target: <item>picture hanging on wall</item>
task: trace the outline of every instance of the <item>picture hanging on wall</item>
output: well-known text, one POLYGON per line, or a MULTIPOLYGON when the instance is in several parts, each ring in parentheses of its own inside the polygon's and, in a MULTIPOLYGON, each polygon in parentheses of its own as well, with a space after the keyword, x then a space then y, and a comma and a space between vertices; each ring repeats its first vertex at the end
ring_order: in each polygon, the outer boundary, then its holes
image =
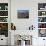
POLYGON ((17 18, 22 18, 20 19, 25 18, 27 18, 25 19, 29 18, 29 10, 17 10, 17 18))

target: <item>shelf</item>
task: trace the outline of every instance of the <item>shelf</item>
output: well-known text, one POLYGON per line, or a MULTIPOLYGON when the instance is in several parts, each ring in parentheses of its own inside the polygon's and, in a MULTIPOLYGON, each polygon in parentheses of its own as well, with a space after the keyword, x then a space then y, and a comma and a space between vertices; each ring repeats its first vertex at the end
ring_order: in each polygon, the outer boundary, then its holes
POLYGON ((46 17, 46 15, 42 16, 37 16, 40 17, 46 17))
POLYGON ((1 11, 9 11, 7 10, 0 10, 1 11))
POLYGON ((37 10, 40 11, 46 11, 46 10, 37 10))
POLYGON ((37 22, 40 23, 46 23, 46 22, 37 22))
POLYGON ((38 3, 38 36, 41 37, 46 37, 46 3, 38 3))
POLYGON ((46 29, 46 28, 37 28, 40 29, 46 29))
POLYGON ((7 22, 0 22, 1 23, 9 23, 7 22))
POLYGON ((8 19, 8 3, 0 3, 0 28, 1 32, 0 30, 0 35, 5 35, 5 37, 8 37, 8 22, 9 24, 8 19))
POLYGON ((1 17, 9 17, 7 16, 0 16, 1 17))

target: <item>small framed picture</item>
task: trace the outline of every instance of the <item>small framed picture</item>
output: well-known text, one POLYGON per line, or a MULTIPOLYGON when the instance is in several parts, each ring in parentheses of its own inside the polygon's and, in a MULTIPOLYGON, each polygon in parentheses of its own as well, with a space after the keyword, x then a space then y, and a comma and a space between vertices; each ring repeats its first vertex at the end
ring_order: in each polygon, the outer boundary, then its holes
POLYGON ((20 19, 25 18, 27 18, 25 19, 29 18, 29 10, 17 10, 17 18, 22 18, 20 19))

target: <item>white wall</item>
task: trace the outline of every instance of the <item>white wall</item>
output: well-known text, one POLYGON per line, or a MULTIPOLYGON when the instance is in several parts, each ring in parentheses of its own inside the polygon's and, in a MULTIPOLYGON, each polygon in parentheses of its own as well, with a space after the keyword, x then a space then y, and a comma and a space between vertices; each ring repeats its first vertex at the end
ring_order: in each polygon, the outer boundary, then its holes
POLYGON ((37 24, 38 20, 37 22, 38 9, 38 1, 40 3, 41 2, 45 2, 46 0, 45 1, 43 0, 44 1, 40 0, 39 1, 37 0, 11 0, 11 21, 12 19, 11 23, 12 22, 16 25, 16 29, 19 30, 25 30, 29 29, 29 26, 34 25, 37 30, 37 24), (22 9, 28 9, 29 11, 29 19, 18 19, 17 16, 17 10, 22 10, 20 9, 24 10, 22 9))
POLYGON ((10 22, 12 22, 16 25, 16 29, 19 30, 26 30, 30 27, 29 26, 33 25, 32 24, 36 26, 37 20, 37 2, 30 0, 12 0, 11 3, 11 17, 12 15, 11 19, 12 21, 10 22), (17 16, 17 10, 21 9, 19 10, 23 9, 21 10, 26 9, 30 10, 29 11, 29 19, 18 19, 17 16), (35 22, 36 22, 36 23, 35 24, 35 22))
MULTIPOLYGON (((20 33, 20 29, 22 33, 22 29, 23 31, 27 30, 29 26, 31 26, 33 24, 35 26, 35 29, 33 33, 34 38, 32 40, 33 41, 33 46, 41 46, 41 42, 43 44, 43 40, 40 40, 44 38, 38 38, 38 30, 37 30, 37 27, 38 27, 38 18, 37 17, 38 17, 38 3, 46 3, 46 0, 11 0, 11 22, 14 23, 14 25, 16 25, 16 28, 17 30, 16 31, 17 33, 19 32, 20 33), (29 10, 29 19, 19 19, 17 18, 17 11, 18 9, 28 9, 29 10), (17 31, 18 31, 18 32, 17 31), (34 33, 35 32, 35 33, 34 33), (37 36, 37 37, 36 36, 37 36), (38 44, 39 43, 39 44, 38 44)), ((29 31, 29 30, 28 31, 29 31)), ((42 46, 43 46, 43 45, 42 46)))
POLYGON ((38 26, 37 22, 38 24, 38 17, 37 19, 38 11, 38 3, 42 2, 41 3, 43 2, 44 4, 46 1, 46 0, 11 0, 11 22, 15 24, 13 25, 15 25, 17 30, 25 30, 29 29, 29 26, 34 25, 36 30, 38 26), (21 9, 19 10, 23 9, 21 10, 26 9, 30 10, 29 11, 29 19, 18 19, 17 16, 17 10, 21 9))

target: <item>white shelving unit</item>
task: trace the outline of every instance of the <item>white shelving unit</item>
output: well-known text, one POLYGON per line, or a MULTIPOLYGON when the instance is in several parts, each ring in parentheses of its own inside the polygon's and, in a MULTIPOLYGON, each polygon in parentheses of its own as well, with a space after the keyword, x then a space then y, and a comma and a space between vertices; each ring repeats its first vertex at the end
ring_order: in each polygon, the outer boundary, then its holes
POLYGON ((46 3, 40 3, 38 4, 38 31, 39 31, 39 34, 41 34, 39 35, 40 37, 46 37, 46 35, 45 34, 42 34, 40 33, 41 31, 45 31, 46 34, 46 3), (41 7, 42 9, 40 9, 41 7), (40 36, 41 35, 41 36, 40 36))
POLYGON ((7 22, 8 18, 8 3, 0 3, 0 17, 2 20, 0 20, 0 23, 8 23, 8 20, 7 22), (5 19, 3 19, 3 18, 4 18, 5 19), (6 19, 6 18, 7 18, 7 19, 6 19))
POLYGON ((8 3, 0 3, 0 31, 1 29, 0 35, 5 35, 5 37, 8 37, 8 22, 9 24, 8 19, 9 19, 8 16, 8 3), (2 34, 2 32, 3 32, 3 33, 2 34), (4 34, 4 32, 5 32, 5 33, 4 34))
POLYGON ((0 45, 6 45, 7 46, 8 44, 8 24, 9 22, 8 23, 9 18, 8 14, 9 16, 8 11, 9 11, 8 8, 8 2, 4 3, 4 2, 0 0, 0 2, 3 2, 1 3, 0 4, 0 37, 1 35, 0 40, 0 45), (5 6, 6 6, 6 7, 5 8, 5 6), (3 28, 4 28, 4 29, 3 30, 3 28))

